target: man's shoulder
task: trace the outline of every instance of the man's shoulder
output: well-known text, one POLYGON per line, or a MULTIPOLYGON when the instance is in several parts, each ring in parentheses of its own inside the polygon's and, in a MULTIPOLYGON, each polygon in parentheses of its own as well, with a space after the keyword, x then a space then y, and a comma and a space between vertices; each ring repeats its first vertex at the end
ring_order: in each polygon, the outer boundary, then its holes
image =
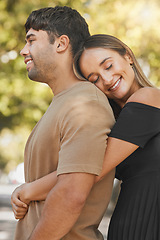
POLYGON ((88 81, 81 81, 78 85, 77 83, 77 87, 78 87, 80 91, 85 90, 85 89, 90 91, 90 92, 94 91, 92 92, 98 92, 102 95, 105 96, 105 94, 99 89, 95 86, 96 85, 88 81))
MULTIPOLYGON (((77 87, 74 89, 75 91, 76 96, 83 96, 87 99, 85 100, 91 100, 91 99, 95 101, 101 101, 107 104, 108 104, 108 100, 105 94, 92 83, 91 83, 87 81, 81 81, 78 85, 77 83, 77 87)), ((74 90, 73 92, 74 95, 74 90)))
POLYGON ((63 105, 63 116, 67 116, 67 118, 71 116, 75 118, 75 116, 79 116, 77 117, 82 118, 85 120, 87 117, 91 117, 90 121, 93 121, 93 118, 97 118, 97 116, 104 119, 108 118, 112 119, 113 122, 114 120, 113 112, 111 108, 111 107, 107 98, 96 86, 91 83, 87 82, 80 82, 80 83, 74 86, 70 92, 68 92, 67 97, 63 105))

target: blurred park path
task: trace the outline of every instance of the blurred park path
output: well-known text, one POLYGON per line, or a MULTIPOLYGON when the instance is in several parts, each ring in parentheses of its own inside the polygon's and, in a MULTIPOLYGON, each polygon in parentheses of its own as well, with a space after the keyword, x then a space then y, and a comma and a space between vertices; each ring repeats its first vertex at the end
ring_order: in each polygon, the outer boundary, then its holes
POLYGON ((14 237, 14 233, 16 224, 16 220, 14 219, 14 215, 13 215, 10 202, 10 198, 11 194, 13 191, 17 186, 18 185, 14 185, 6 184, 8 185, 0 184, 0 240, 13 240, 14 237))
MULTIPOLYGON (((0 240, 13 240, 14 238, 14 234, 16 225, 16 221, 12 212, 12 210, 10 202, 10 198, 11 194, 13 191, 18 185, 6 184, 0 184, 0 240)), ((108 214, 106 214, 103 219, 99 227, 104 236, 104 240, 108 239, 107 238, 106 236, 107 232, 107 229, 109 221, 109 217, 108 214)))

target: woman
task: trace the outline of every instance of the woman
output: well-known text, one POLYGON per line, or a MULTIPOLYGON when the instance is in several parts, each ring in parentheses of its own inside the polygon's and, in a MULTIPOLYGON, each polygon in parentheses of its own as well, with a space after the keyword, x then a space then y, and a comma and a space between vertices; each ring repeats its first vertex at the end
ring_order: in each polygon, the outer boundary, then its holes
POLYGON ((152 85, 144 75, 131 50, 126 45, 116 38, 108 35, 96 35, 90 37, 85 43, 82 50, 80 51, 75 60, 75 68, 79 75, 93 83, 104 92, 111 101, 116 117, 120 114, 116 123, 111 132, 109 139, 104 161, 103 170, 101 174, 97 179, 101 178, 117 165, 116 177, 122 181, 121 190, 117 204, 110 223, 108 235, 108 240, 156 240, 160 239, 160 231, 159 227, 160 215, 160 126, 160 90, 156 89, 152 85))
MULTIPOLYGON (((116 38, 108 35, 95 35, 88 38, 80 52, 76 56, 74 64, 77 75, 90 81, 103 91, 110 100, 116 117, 118 120, 110 134, 104 160, 103 169, 101 175, 97 177, 96 181, 99 181, 105 175, 117 166, 116 173, 116 177, 122 181, 121 190, 117 204, 110 223, 108 237, 109 240, 156 240, 160 239, 159 221, 160 185, 159 181, 160 173, 160 111, 160 90, 156 89, 147 79, 143 73, 132 52, 126 45, 116 38)), ((56 181, 56 173, 51 174, 32 183, 22 185, 21 189, 14 192, 12 198, 12 203, 13 209, 17 218, 22 218, 25 214, 27 210, 27 206, 18 199, 24 200, 28 199, 28 203, 32 200, 43 200, 56 181), (41 185, 43 182, 43 188, 36 187, 41 185)))

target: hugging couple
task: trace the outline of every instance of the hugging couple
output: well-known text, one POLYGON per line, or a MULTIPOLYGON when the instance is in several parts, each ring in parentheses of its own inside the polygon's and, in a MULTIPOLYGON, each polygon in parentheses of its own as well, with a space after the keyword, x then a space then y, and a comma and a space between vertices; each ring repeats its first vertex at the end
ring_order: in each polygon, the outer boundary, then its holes
POLYGON ((11 203, 15 217, 18 221, 14 240, 102 240, 103 236, 98 228, 108 205, 112 191, 114 177, 122 181, 120 195, 109 225, 108 240, 160 240, 159 217, 160 187, 159 183, 160 151, 160 91, 146 78, 131 49, 118 39, 113 36, 102 34, 90 36, 87 24, 82 16, 75 10, 65 6, 63 7, 57 6, 40 9, 32 12, 25 23, 26 35, 26 43, 20 54, 24 57, 28 76, 31 80, 48 84, 54 95, 51 103, 46 112, 33 129, 26 144, 24 156, 25 183, 14 190, 11 197, 11 203))

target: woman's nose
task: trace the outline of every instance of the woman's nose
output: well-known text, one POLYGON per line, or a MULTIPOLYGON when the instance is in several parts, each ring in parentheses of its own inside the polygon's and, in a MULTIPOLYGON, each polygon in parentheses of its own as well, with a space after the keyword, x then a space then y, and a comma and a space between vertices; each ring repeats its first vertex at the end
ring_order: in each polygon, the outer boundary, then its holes
POLYGON ((111 84, 111 83, 113 79, 113 75, 108 73, 105 73, 103 76, 103 81, 105 85, 107 85, 111 84))
POLYGON ((25 55, 29 54, 29 50, 27 44, 26 42, 26 44, 22 50, 21 49, 20 54, 21 56, 25 56, 25 55))

